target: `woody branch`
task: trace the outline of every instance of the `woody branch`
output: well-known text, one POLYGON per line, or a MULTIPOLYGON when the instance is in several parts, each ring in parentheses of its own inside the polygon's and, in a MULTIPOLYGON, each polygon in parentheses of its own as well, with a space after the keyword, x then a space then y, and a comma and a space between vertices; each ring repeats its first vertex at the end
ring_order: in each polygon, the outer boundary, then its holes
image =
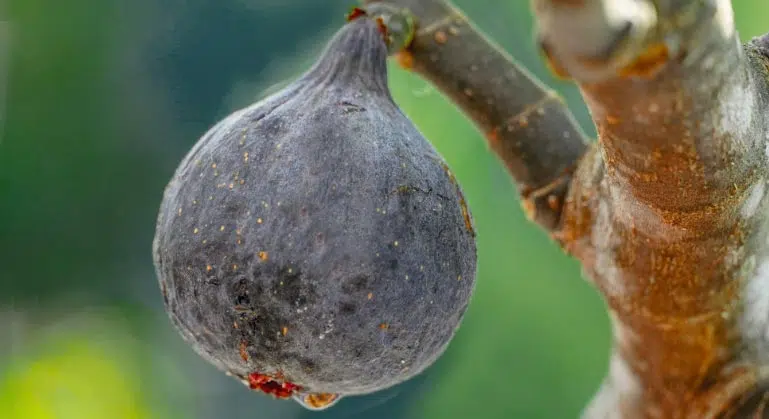
POLYGON ((756 44, 739 45, 729 0, 667 0, 533 0, 541 44, 553 68, 577 81, 599 132, 599 145, 583 162, 575 178, 564 213, 563 246, 582 261, 586 271, 608 302, 615 332, 614 353, 607 381, 586 412, 586 417, 676 417, 709 418, 723 414, 767 378, 762 365, 768 354, 765 338, 768 314, 766 221, 764 215, 767 156, 767 63, 756 44))

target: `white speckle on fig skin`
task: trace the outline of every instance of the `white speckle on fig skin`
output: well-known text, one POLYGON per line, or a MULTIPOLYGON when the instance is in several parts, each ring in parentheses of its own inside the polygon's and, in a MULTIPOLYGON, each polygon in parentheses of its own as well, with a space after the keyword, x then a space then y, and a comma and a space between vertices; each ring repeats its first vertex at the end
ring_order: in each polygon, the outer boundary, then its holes
POLYGON ((375 22, 359 18, 341 29, 314 68, 282 91, 229 116, 208 131, 183 160, 162 202, 153 249, 160 285, 166 290, 168 315, 192 348, 216 367, 242 379, 254 373, 279 375, 309 394, 355 395, 379 391, 414 377, 439 358, 457 331, 475 286, 476 248, 471 218, 459 188, 442 158, 393 102, 387 87, 386 48, 375 22), (246 182, 221 187, 211 176, 212 170, 236 174, 246 182), (193 200, 201 201, 177 216, 177 208, 193 200))

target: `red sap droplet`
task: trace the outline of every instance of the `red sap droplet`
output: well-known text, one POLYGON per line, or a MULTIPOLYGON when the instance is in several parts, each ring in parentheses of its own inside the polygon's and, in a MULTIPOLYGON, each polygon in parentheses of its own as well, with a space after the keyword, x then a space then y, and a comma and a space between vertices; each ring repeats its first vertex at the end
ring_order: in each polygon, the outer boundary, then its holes
POLYGON ((280 382, 271 376, 255 372, 248 375, 249 387, 254 390, 262 391, 263 393, 270 394, 278 398, 288 398, 292 396, 295 391, 300 391, 302 387, 287 381, 280 382))
POLYGON ((347 21, 352 21, 360 17, 368 15, 366 11, 358 7, 356 7, 352 9, 352 10, 347 16, 347 21))

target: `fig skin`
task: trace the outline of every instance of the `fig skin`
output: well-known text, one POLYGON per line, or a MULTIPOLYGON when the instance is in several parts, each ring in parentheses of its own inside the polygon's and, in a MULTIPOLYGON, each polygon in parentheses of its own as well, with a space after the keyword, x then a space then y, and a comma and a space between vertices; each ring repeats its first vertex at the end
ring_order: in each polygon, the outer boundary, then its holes
POLYGON ((254 374, 272 376, 277 383, 289 383, 303 393, 366 394, 387 388, 415 376, 436 361, 453 338, 470 300, 476 275, 476 249, 472 219, 457 182, 443 160, 394 103, 387 85, 387 47, 380 32, 381 24, 365 16, 347 23, 333 38, 314 67, 282 91, 229 116, 208 131, 184 159, 166 189, 159 214, 152 252, 167 312, 185 340, 207 361, 247 383, 254 374))

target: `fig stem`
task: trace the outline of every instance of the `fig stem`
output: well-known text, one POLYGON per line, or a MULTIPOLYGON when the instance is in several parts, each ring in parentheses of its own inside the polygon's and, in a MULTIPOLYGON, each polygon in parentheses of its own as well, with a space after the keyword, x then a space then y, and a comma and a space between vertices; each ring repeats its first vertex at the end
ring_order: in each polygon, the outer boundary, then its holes
POLYGON ((390 54, 396 54, 405 49, 409 48, 416 34, 416 17, 411 13, 409 9, 401 8, 385 3, 374 3, 365 8, 365 12, 372 18, 380 20, 387 30, 386 34, 388 43, 388 47, 390 54))
MULTIPOLYGON (((471 119, 487 140, 490 147, 506 166, 520 192, 527 216, 552 234, 557 235, 560 229, 561 209, 574 169, 587 148, 588 142, 572 114, 558 95, 538 80, 483 34, 456 8, 446 0, 364 0, 365 7, 373 14, 388 10, 395 16, 412 16, 414 34, 410 42, 401 43, 401 49, 393 52, 402 67, 413 71, 433 84, 449 98, 471 119)), ((390 27, 390 31, 398 32, 398 28, 390 27)))

